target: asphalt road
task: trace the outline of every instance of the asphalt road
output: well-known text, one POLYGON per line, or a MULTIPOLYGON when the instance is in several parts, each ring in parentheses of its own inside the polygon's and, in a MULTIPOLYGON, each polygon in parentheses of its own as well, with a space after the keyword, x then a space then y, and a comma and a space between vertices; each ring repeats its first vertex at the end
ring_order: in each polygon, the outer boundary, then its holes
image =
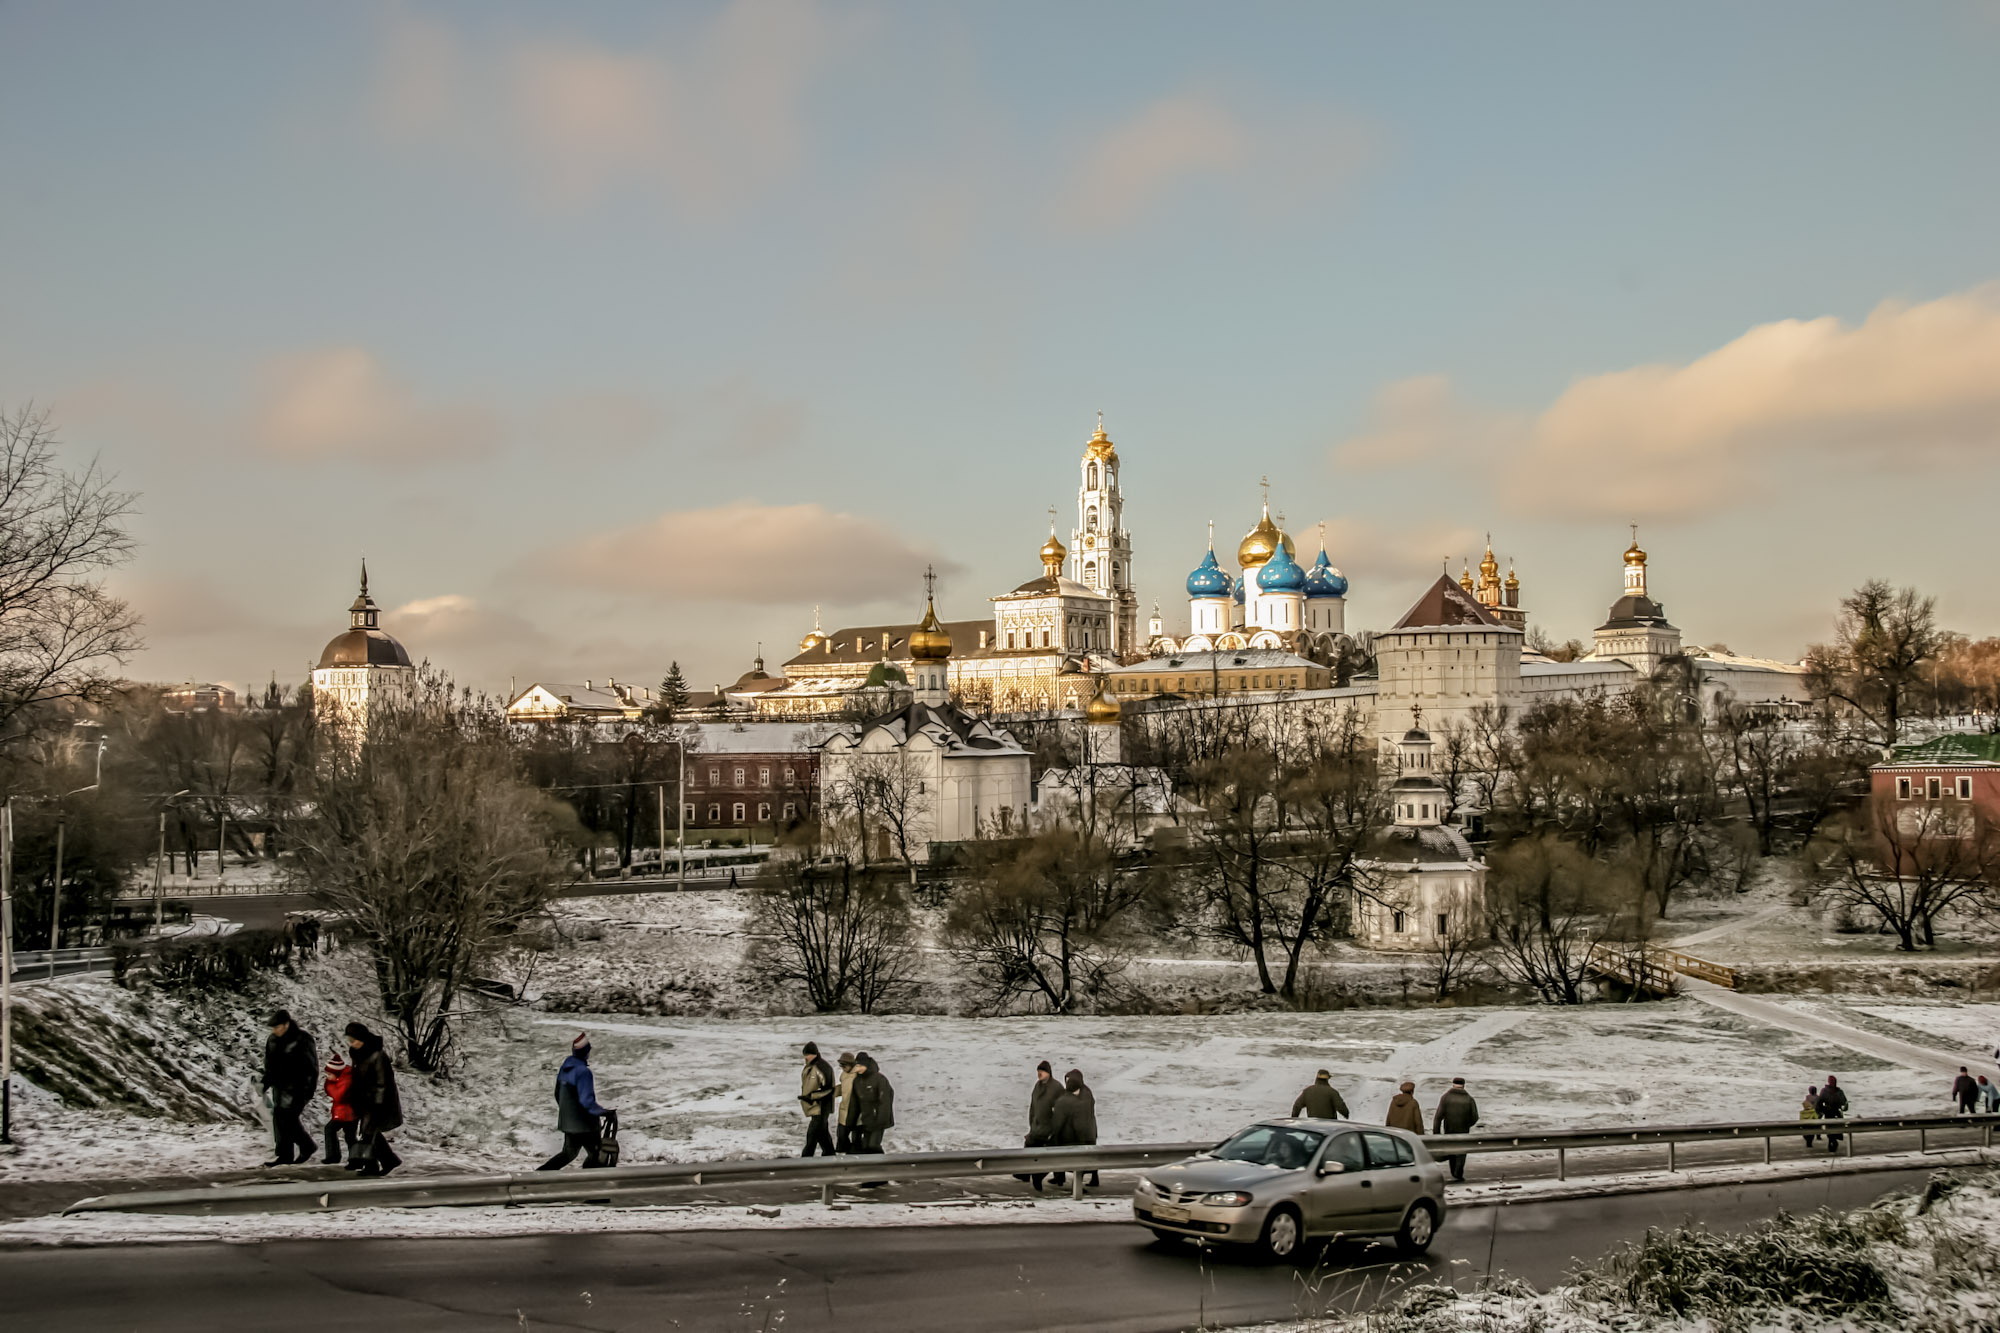
POLYGON ((309 1327, 316 1333, 458 1330, 723 1330, 732 1333, 985 1333, 1072 1329, 1153 1333, 1366 1308, 1407 1282, 1446 1281, 1467 1285, 1498 1271, 1544 1286, 1647 1229, 1695 1218, 1715 1230, 1740 1228, 1784 1210, 1855 1206, 1922 1180, 1926 1172, 1911 1171, 1454 1212, 1425 1261, 1404 1265, 1382 1248, 1339 1245, 1311 1272, 1202 1255, 1190 1245, 1162 1246, 1134 1226, 1110 1223, 526 1237, 482 1240, 291 1242, 0 1251, 0 1305, 10 1328, 208 1333, 217 1328, 309 1327))

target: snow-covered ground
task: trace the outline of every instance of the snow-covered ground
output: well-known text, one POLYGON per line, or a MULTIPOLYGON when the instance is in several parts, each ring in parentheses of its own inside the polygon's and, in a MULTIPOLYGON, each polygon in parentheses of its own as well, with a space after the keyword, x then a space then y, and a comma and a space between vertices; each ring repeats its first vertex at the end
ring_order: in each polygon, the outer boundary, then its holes
MULTIPOLYGON (((403 1075, 405 1156, 418 1168, 523 1169, 554 1148, 552 1075, 579 1027, 592 1032, 600 1100, 620 1110, 627 1161, 782 1155, 798 1151, 797 1048, 810 1038, 830 1057, 842 1050, 869 1050, 897 1088, 894 1148, 918 1150, 1018 1145, 1035 1062, 1083 1069, 1095 1091, 1103 1142, 1217 1138, 1257 1116, 1285 1113, 1317 1067, 1328 1067, 1358 1119, 1380 1119, 1398 1082, 1413 1078, 1428 1108, 1455 1075, 1467 1078, 1489 1128, 1790 1118, 1806 1086, 1837 1072, 1861 1114, 1945 1112, 1946 1081, 1861 1051, 1869 1030, 1942 1052, 1990 1050, 2000 1029, 2000 1004, 1868 1001, 1865 1012, 1808 1000, 1819 1019, 1853 1017, 1856 1049, 1682 999, 1652 1004, 1126 1017, 965 1018, 927 1015, 709 1018, 572 1015, 503 1006, 466 1018, 451 1079, 403 1075)), ((124 1072, 141 1085, 142 1105, 128 1109, 106 1092, 100 1109, 75 1109, 33 1092, 22 1099, 19 1151, 0 1159, 0 1177, 127 1177, 253 1165, 263 1157, 263 1130, 236 1108, 251 1108, 265 1005, 285 1002, 324 1043, 352 1013, 367 1014, 367 979, 358 955, 334 954, 254 1003, 186 1005, 94 980, 25 988, 28 1005, 96 1045, 76 1062, 124 1072), (164 1081, 186 1091, 168 1100, 153 1086, 164 1081)))

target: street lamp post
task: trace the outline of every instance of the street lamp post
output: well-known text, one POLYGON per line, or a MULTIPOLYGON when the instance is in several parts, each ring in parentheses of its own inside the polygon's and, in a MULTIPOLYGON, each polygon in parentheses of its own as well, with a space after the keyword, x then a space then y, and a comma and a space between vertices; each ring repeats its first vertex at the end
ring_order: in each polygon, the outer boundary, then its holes
MULTIPOLYGON (((58 810, 58 834, 52 890, 50 938, 47 977, 52 980, 55 976, 56 962, 55 954, 59 946, 59 924, 62 884, 64 844, 66 825, 66 810, 58 810)), ((101 785, 102 760, 107 742, 100 737, 96 752, 96 779, 93 783, 65 794, 62 799, 96 789, 101 785)))

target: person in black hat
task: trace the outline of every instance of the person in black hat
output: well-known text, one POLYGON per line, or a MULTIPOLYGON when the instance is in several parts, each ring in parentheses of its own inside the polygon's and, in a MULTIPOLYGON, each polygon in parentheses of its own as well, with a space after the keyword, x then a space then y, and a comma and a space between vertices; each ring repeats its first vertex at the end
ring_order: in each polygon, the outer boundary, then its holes
MULTIPOLYGON (((1479 1123, 1480 1114, 1476 1101, 1467 1090, 1464 1077, 1455 1077, 1451 1087, 1440 1099, 1433 1116, 1433 1134, 1467 1134, 1479 1123)), ((1452 1154, 1445 1158, 1454 1180, 1464 1181, 1466 1154, 1452 1154)))
POLYGON ((838 1082, 830 1065, 823 1059, 815 1042, 808 1041, 804 1046, 799 1105, 808 1122, 806 1140, 801 1156, 812 1157, 817 1149, 822 1156, 834 1156, 834 1144, 828 1128, 828 1121, 838 1090, 838 1082))
POLYGON ((1314 1082, 1302 1091, 1295 1100, 1290 1114, 1297 1118, 1303 1113, 1306 1117, 1327 1120, 1349 1118, 1349 1108, 1339 1093, 1331 1084, 1331 1072, 1326 1069, 1319 1069, 1314 1082))
POLYGON ((301 1116, 311 1100, 319 1080, 319 1056, 313 1038, 296 1024, 288 1011, 280 1008, 271 1014, 264 1053, 261 1086, 272 1115, 274 1158, 265 1167, 313 1162, 318 1152, 318 1142, 302 1125, 301 1116))
MULTIPOLYGON (((1053 1114, 1056 1101, 1063 1091, 1062 1085, 1054 1079, 1049 1061, 1043 1059, 1037 1066, 1036 1079, 1031 1089, 1028 1117, 1028 1127, 1024 1142, 1025 1147, 1038 1147, 1050 1145, 1054 1131, 1053 1114)), ((1019 1177, 1028 1180, 1037 1191, 1041 1191, 1046 1172, 1019 1177)))

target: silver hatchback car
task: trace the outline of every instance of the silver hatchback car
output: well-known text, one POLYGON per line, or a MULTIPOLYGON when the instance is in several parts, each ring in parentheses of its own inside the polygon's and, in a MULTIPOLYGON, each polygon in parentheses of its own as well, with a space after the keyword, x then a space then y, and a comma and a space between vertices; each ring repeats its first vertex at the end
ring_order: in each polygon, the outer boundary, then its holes
POLYGON ((1446 1213, 1443 1167, 1428 1154, 1420 1138, 1405 1131, 1317 1119, 1280 1119, 1255 1123, 1208 1151, 1145 1174, 1133 1194, 1134 1219, 1163 1239, 1190 1237, 1213 1242, 1254 1245, 1274 1260, 1291 1261, 1314 1236, 1392 1237, 1405 1254, 1419 1254, 1429 1246, 1446 1213))

